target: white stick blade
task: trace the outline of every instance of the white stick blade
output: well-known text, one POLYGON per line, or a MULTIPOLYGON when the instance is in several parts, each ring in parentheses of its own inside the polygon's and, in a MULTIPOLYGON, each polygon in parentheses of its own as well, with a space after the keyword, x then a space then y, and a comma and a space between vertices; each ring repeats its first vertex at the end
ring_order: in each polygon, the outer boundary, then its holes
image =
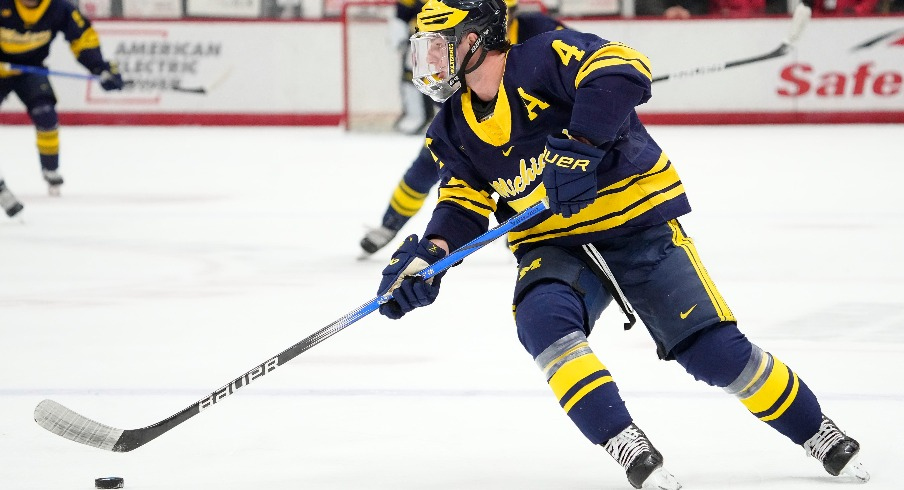
POLYGON ((122 434, 123 430, 110 427, 92 420, 73 411, 56 402, 48 399, 39 403, 34 412, 34 418, 38 425, 51 432, 67 439, 83 444, 111 451, 122 434))
POLYGON ((812 16, 812 9, 806 5, 801 1, 796 7, 793 13, 791 26, 786 43, 787 44, 792 45, 797 42, 812 16))

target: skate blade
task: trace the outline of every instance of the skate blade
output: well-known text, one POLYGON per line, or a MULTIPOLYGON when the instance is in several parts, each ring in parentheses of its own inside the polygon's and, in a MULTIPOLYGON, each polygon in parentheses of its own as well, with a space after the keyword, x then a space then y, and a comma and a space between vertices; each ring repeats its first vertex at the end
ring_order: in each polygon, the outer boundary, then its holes
POLYGON ((840 471, 840 476, 846 476, 854 479, 860 483, 867 483, 870 479, 870 475, 863 467, 856 456, 840 471))
POLYGON ((52 185, 48 187, 48 192, 49 196, 54 197, 58 197, 61 195, 60 186, 56 186, 52 185))
POLYGON ((657 490, 679 490, 683 487, 672 474, 667 471, 664 467, 661 466, 653 471, 642 484, 642 489, 657 490))

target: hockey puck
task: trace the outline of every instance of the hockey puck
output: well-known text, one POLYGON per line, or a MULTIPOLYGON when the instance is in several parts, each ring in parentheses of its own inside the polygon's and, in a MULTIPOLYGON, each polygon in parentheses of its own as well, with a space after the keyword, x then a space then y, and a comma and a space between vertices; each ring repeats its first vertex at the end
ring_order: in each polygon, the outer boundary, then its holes
POLYGON ((124 479, 120 477, 104 477, 100 478, 95 478, 95 488, 100 489, 118 489, 124 487, 124 479))

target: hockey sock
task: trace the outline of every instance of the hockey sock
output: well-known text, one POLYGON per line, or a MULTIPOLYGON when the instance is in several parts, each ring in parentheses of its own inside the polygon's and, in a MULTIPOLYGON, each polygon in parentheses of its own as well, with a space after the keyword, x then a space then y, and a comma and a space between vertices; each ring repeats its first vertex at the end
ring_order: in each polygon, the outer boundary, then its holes
POLYGON ((58 118, 55 108, 51 105, 45 104, 33 108, 29 110, 29 114, 35 126, 38 152, 42 169, 51 170, 56 170, 59 166, 59 151, 58 118))
POLYGON ((583 330, 583 307, 580 299, 570 287, 562 283, 550 282, 539 284, 527 292, 516 310, 516 322, 521 342, 533 357, 563 409, 572 421, 593 444, 602 444, 618 434, 633 422, 609 371, 591 350, 583 330))
POLYGON ((694 377, 711 385, 721 387, 728 393, 736 396, 752 414, 799 445, 815 434, 821 421, 821 408, 814 394, 797 374, 775 357, 752 343, 739 331, 734 323, 725 323, 704 331, 675 350, 676 359, 694 377))

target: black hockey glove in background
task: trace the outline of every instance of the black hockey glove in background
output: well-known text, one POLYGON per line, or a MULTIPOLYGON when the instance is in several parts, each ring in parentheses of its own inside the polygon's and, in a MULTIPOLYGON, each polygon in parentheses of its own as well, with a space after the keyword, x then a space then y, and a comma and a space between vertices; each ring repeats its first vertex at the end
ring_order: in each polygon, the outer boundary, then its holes
POLYGON ((393 299, 381 305, 379 309, 381 314, 392 319, 398 319, 415 308, 432 304, 438 294, 442 277, 445 272, 440 273, 426 281, 413 275, 447 255, 444 250, 426 239, 418 240, 418 235, 410 235, 393 255, 388 266, 382 272, 383 277, 378 290, 378 296, 393 290, 393 299))
POLYGON ((542 175, 543 184, 546 189, 550 210, 567 218, 589 205, 596 199, 597 189, 596 169, 606 152, 600 149, 576 140, 570 139, 565 135, 550 135, 547 139, 547 143, 543 158, 545 165, 542 175))
POLYGON ((108 62, 101 66, 92 70, 93 74, 98 76, 100 85, 105 91, 122 90, 125 84, 125 83, 121 75, 115 62, 108 62))

